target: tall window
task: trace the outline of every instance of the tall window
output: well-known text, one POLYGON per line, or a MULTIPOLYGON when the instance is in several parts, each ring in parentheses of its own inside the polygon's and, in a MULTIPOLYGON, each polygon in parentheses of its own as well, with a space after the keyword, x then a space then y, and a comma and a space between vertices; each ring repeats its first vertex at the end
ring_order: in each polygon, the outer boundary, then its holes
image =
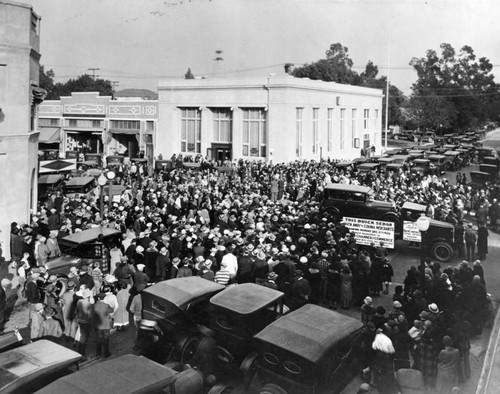
POLYGON ((367 149, 370 147, 370 135, 369 133, 365 133, 364 136, 363 146, 366 150, 367 149))
POLYGON ((220 108, 216 108, 212 110, 213 114, 213 140, 216 142, 228 142, 228 143, 232 141, 232 113, 230 109, 220 108))
POLYGON ((364 109, 364 128, 366 131, 369 127, 369 109, 364 109))
POLYGON ((345 146, 345 112, 346 110, 345 109, 341 109, 340 112, 340 149, 343 150, 345 146))
POLYGON ((333 148, 333 108, 328 108, 327 113, 327 146, 328 152, 332 152, 333 148))
POLYGON ((355 148, 356 148, 356 144, 355 142, 358 137, 357 128, 357 109, 352 109, 351 121, 352 137, 352 147, 355 148))
POLYGON ((377 129, 379 122, 379 111, 380 110, 376 109, 373 111, 375 112, 374 117, 375 117, 374 122, 374 127, 372 128, 377 129))
POLYGON ((313 108, 312 119, 313 144, 312 145, 312 153, 319 153, 319 108, 313 108))
POLYGON ((181 152, 194 153, 201 153, 201 110, 197 108, 181 108, 181 152))
POLYGON ((262 108, 255 109, 243 109, 243 135, 242 154, 243 156, 258 157, 266 157, 266 112, 262 108))
POLYGON ((296 108, 296 156, 301 158, 302 154, 302 144, 303 122, 303 108, 296 108))

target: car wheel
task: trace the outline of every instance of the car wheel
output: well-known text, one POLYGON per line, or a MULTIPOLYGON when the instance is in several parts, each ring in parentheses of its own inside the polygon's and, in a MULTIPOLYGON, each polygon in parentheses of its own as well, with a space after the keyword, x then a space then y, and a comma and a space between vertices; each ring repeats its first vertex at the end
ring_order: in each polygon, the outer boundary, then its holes
POLYGON ((337 224, 341 221, 342 217, 342 215, 337 211, 332 209, 328 209, 323 212, 323 216, 327 218, 329 222, 333 222, 333 223, 337 224))
POLYGON ((288 394, 286 390, 277 385, 272 383, 267 383, 259 392, 259 394, 288 394))
POLYGON ((453 254, 453 250, 451 246, 451 245, 446 242, 442 241, 440 241, 435 243, 432 247, 432 254, 434 258, 441 262, 447 262, 451 260, 453 254))
POLYGON ((258 356, 258 352, 253 352, 246 356, 242 363, 240 367, 240 371, 242 372, 244 379, 244 385, 247 390, 249 389, 252 381, 254 377, 257 370, 257 364, 256 360, 258 356))
POLYGON ((231 370, 234 365, 235 361, 235 360, 232 354, 225 348, 221 346, 217 346, 215 350, 215 356, 218 368, 224 370, 231 370))
POLYGON ((199 345, 199 340, 196 336, 193 336, 186 338, 184 342, 181 346, 180 357, 181 362, 185 364, 190 364, 193 360, 199 345))

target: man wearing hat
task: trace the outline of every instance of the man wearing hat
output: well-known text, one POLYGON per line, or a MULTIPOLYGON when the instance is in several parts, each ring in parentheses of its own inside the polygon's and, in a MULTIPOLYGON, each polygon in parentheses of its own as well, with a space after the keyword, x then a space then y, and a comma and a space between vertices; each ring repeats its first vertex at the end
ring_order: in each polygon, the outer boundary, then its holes
POLYGON ((473 227, 473 223, 469 223, 464 233, 464 238, 466 245, 466 247, 467 261, 472 262, 473 259, 475 259, 475 247, 477 239, 477 234, 473 227))
POLYGON ((133 276, 134 286, 137 290, 139 292, 143 290, 147 285, 150 281, 150 279, 147 275, 147 274, 143 272, 145 268, 145 264, 138 264, 137 266, 137 270, 134 274, 133 276))
POLYGON ((40 303, 37 303, 32 306, 32 312, 30 315, 30 339, 33 340, 42 337, 42 330, 44 319, 43 313, 44 311, 44 304, 40 303))
POLYGON ((302 270, 296 270, 295 275, 295 279, 292 285, 291 297, 289 306, 291 310, 295 310, 308 303, 311 292, 311 287, 308 281, 303 276, 302 270))
POLYGON ((105 358, 109 357, 110 353, 109 348, 109 338, 111 326, 111 315, 113 312, 113 308, 109 304, 103 301, 107 294, 101 292, 97 294, 97 301, 93 307, 93 321, 96 332, 96 356, 99 357, 103 356, 105 358))
POLYGON ((278 286, 276 283, 278 276, 274 271, 270 271, 267 277, 267 279, 264 284, 265 287, 271 288, 275 290, 278 290, 278 286))
POLYGON ((62 312, 64 320, 64 333, 66 341, 70 341, 74 340, 77 328, 77 323, 75 319, 75 309, 74 298, 76 283, 72 280, 68 280, 67 285, 67 289, 61 297, 62 307, 62 312))
POLYGON ((76 308, 76 318, 80 332, 80 337, 77 343, 78 348, 78 352, 83 355, 82 361, 86 361, 86 347, 89 336, 91 331, 92 314, 92 306, 91 302, 92 292, 91 290, 82 285, 81 298, 77 301, 76 308))
POLYGON ((53 308, 49 306, 45 306, 43 311, 45 318, 42 324, 42 338, 48 339, 56 343, 59 343, 63 333, 61 325, 59 321, 54 318, 56 312, 53 308))

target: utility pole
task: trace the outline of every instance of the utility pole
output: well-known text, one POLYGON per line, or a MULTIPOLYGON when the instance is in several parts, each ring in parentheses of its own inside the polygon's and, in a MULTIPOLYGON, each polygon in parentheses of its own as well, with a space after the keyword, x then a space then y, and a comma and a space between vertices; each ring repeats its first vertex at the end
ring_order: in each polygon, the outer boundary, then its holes
POLYGON ((219 71, 219 66, 224 59, 223 59, 222 55, 223 51, 221 50, 215 50, 216 56, 214 60, 216 62, 215 67, 215 77, 218 77, 219 75, 220 69, 219 71))
POLYGON ((95 72, 101 69, 99 68, 88 68, 89 71, 92 71, 92 76, 94 80, 97 77, 99 77, 99 75, 96 75, 95 72))

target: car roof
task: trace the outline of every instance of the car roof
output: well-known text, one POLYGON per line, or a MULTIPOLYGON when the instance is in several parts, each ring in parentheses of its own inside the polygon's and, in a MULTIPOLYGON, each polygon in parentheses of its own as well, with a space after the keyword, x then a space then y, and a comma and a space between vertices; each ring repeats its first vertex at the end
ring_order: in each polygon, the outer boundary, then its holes
POLYGON ((37 392, 39 394, 104 394, 111 393, 130 394, 150 392, 164 388, 176 373, 173 369, 169 368, 142 356, 129 354, 94 365, 87 368, 63 377, 55 381, 37 392))
POLYGON ((431 160, 425 159, 416 159, 412 162, 415 163, 426 163, 430 161, 431 160))
POLYGON ((326 184, 325 189, 332 190, 343 190, 353 192, 370 193, 372 189, 370 187, 357 185, 343 184, 331 183, 327 185, 326 184))
POLYGON ((88 177, 84 176, 86 177, 78 177, 69 179, 66 183, 67 188, 68 187, 75 186, 83 186, 88 184, 95 180, 95 178, 93 177, 88 177))
POLYGON ((447 155, 458 155, 460 152, 449 150, 447 152, 446 150, 444 154, 447 155))
POLYGON ((421 204, 410 202, 406 202, 402 205, 402 209, 405 209, 415 211, 420 211, 425 212, 426 206, 421 204))
POLYGON ((208 294, 213 294, 226 288, 222 285, 199 277, 193 276, 192 277, 176 278, 159 282, 143 290, 143 294, 148 294, 164 298, 181 309, 186 304, 193 300, 208 294))
POLYGON ((389 163, 394 161, 395 159, 392 157, 381 157, 383 158, 379 158, 378 161, 380 163, 389 163))
POLYGON ((446 157, 443 155, 431 155, 427 158, 430 160, 435 159, 442 159, 446 157))
POLYGON ((38 184, 54 184, 62 180, 63 178, 63 176, 59 174, 51 174, 49 175, 41 175, 38 179, 38 184))
POLYGON ((25 379, 31 375, 40 375, 40 371, 45 368, 48 369, 60 366, 62 368, 70 365, 81 359, 81 354, 48 340, 43 339, 14 349, 6 351, 0 354, 0 392, 3 392, 20 380, 29 381, 25 379))
POLYGON ((252 283, 245 283, 227 289, 217 294, 211 298, 210 303, 219 307, 244 315, 253 313, 268 306, 283 297, 284 293, 274 289, 252 283))
POLYGON ((60 240, 65 242, 79 244, 90 242, 96 240, 101 233, 105 238, 114 235, 121 234, 121 231, 113 229, 106 227, 95 227, 93 228, 87 229, 64 237, 60 240))
POLYGON ((380 163, 363 163, 359 165, 358 168, 368 168, 379 167, 380 165, 380 163))
POLYGON ((358 320, 310 303, 296 310, 283 316, 270 324, 255 336, 255 339, 283 349, 316 364, 326 354, 329 352, 331 347, 355 331, 362 327, 362 323, 358 320))

